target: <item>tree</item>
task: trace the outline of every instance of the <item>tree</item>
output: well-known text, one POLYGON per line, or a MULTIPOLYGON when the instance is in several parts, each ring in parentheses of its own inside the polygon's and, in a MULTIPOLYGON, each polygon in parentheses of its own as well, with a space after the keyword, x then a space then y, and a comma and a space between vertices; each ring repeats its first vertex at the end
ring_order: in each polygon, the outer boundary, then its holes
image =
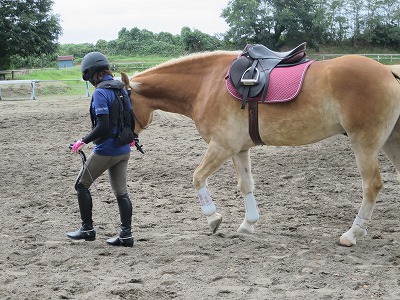
POLYGON ((49 0, 21 0, 17 1, 11 0, 0 0, 0 59, 0 69, 4 69, 9 67, 10 60, 11 56, 16 55, 23 57, 49 55, 55 53, 58 47, 57 41, 62 31, 60 24, 59 16, 51 13, 53 1, 49 0))
POLYGON ((222 48, 222 43, 216 36, 211 36, 196 29, 192 30, 186 26, 181 29, 181 38, 183 46, 185 50, 191 53, 196 52, 206 51, 210 51, 222 48))
POLYGON ((279 31, 279 28, 274 28, 273 15, 272 11, 268 5, 266 5, 266 1, 260 0, 230 0, 227 6, 222 10, 221 17, 223 17, 230 28, 225 35, 225 42, 234 48, 243 49, 246 44, 257 43, 268 45, 273 45, 274 36, 275 32, 279 31))
POLYGON ((225 34, 225 40, 235 46, 243 48, 247 44, 264 44, 274 50, 278 50, 284 47, 290 47, 305 41, 316 47, 323 42, 327 35, 327 23, 324 19, 326 9, 321 0, 305 0, 301 1, 291 0, 230 0, 227 7, 223 9, 221 16, 223 17, 230 27, 229 31, 225 34))

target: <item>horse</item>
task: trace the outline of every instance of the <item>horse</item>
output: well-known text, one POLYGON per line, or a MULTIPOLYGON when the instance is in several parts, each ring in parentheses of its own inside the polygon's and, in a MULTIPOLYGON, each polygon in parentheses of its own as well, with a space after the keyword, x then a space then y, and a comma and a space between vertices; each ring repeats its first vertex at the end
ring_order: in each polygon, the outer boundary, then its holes
MULTIPOLYGON (((349 230, 340 235, 338 243, 343 246, 354 246, 358 238, 365 237, 376 202, 376 198, 383 185, 379 169, 378 154, 380 150, 384 152, 396 169, 400 171, 400 89, 398 69, 388 67, 372 59, 355 55, 346 55, 333 59, 313 62, 306 72, 300 92, 292 101, 270 104, 259 104, 258 112, 259 132, 261 138, 266 146, 296 146, 314 143, 338 134, 347 136, 351 143, 362 182, 362 202, 357 214, 349 230)), ((135 116, 135 133, 139 134, 152 123, 154 110, 183 115, 192 119, 200 135, 208 145, 201 162, 193 173, 193 185, 199 199, 201 210, 206 218, 211 231, 215 233, 221 224, 222 218, 208 189, 207 178, 221 167, 228 159, 232 159, 237 178, 238 187, 244 200, 245 216, 237 231, 246 234, 254 234, 255 224, 259 219, 260 214, 254 192, 254 183, 249 152, 251 148, 257 146, 250 137, 249 132, 247 109, 241 109, 240 102, 227 91, 225 78, 231 64, 238 56, 239 51, 214 51, 193 54, 170 60, 151 68, 135 74, 131 78, 125 73, 121 73, 121 80, 131 92, 131 100, 135 116)))

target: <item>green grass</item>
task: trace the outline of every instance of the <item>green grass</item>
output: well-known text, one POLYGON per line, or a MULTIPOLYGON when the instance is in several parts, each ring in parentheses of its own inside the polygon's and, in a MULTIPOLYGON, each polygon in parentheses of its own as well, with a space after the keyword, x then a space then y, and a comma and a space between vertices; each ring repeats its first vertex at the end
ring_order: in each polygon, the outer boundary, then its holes
POLYGON ((17 74, 15 77, 16 80, 73 80, 77 80, 81 79, 81 73, 80 66, 75 66, 70 68, 56 69, 45 69, 31 70, 27 73, 21 74, 17 74))
MULTIPOLYGON (((54 82, 40 83, 41 88, 38 92, 44 95, 50 95, 54 94, 63 95, 80 95, 85 94, 86 88, 85 82, 82 81, 81 74, 80 65, 69 68, 57 69, 52 69, 30 70, 27 72, 16 73, 14 79, 19 80, 29 80, 52 81, 56 81, 54 82)), ((130 57, 122 56, 111 56, 109 59, 111 66, 115 65, 117 68, 114 72, 115 76, 119 77, 121 71, 128 73, 130 75, 138 71, 142 71, 143 69, 135 69, 139 63, 143 64, 143 68, 147 68, 168 60, 173 57, 145 56, 130 57)), ((310 57, 314 55, 320 55, 325 53, 348 54, 352 53, 369 54, 377 53, 381 54, 385 53, 389 53, 392 51, 382 51, 385 49, 360 49, 360 51, 351 51, 343 47, 342 48, 328 47, 321 48, 319 53, 312 49, 307 50, 310 57)), ((400 61, 391 62, 391 64, 400 63, 400 61)), ((94 88, 90 86, 90 94, 94 88)), ((81 62, 75 61, 76 64, 81 62)), ((382 63, 387 64, 386 62, 382 61, 382 63)))
MULTIPOLYGON (((15 80, 29 80, 52 81, 56 82, 52 82, 40 83, 41 89, 37 92, 43 95, 59 94, 68 95, 77 95, 84 94, 86 90, 85 82, 82 81, 80 65, 77 65, 73 67, 60 69, 43 69, 23 71, 19 73, 17 72, 14 77, 15 80)), ((122 57, 117 56, 108 58, 112 67, 115 65, 117 68, 114 72, 115 77, 119 77, 121 71, 126 72, 129 74, 133 74, 134 72, 143 70, 142 68, 136 69, 137 65, 143 63, 144 68, 148 68, 155 65, 168 60, 172 58, 154 56, 142 57, 122 57)), ((90 93, 94 90, 90 85, 90 93)))

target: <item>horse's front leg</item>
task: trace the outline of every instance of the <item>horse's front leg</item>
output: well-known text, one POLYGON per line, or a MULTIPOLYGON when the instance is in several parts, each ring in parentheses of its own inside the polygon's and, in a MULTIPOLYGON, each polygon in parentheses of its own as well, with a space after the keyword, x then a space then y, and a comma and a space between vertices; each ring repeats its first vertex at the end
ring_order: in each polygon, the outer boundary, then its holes
POLYGON ((207 187, 207 178, 221 167, 224 162, 232 156, 232 152, 212 142, 210 142, 209 146, 203 159, 199 166, 196 169, 193 175, 193 185, 197 192, 200 202, 202 212, 207 218, 208 223, 211 229, 212 233, 215 233, 219 227, 222 220, 222 215, 216 212, 216 207, 214 203, 210 193, 207 187))
POLYGON ((360 171, 362 179, 363 198, 361 206, 357 215, 354 220, 351 228, 340 237, 339 244, 345 246, 352 246, 356 244, 357 238, 363 238, 367 233, 367 227, 375 207, 377 196, 383 184, 381 178, 377 158, 377 154, 372 155, 368 155, 362 151, 358 152, 355 151, 358 167, 360 171))
POLYGON ((238 232, 243 233, 254 233, 254 225, 259 219, 259 211, 257 205, 256 200, 253 193, 254 189, 254 183, 251 170, 251 163, 249 150, 245 150, 247 151, 242 151, 237 154, 233 156, 233 162, 237 176, 238 182, 238 187, 242 194, 244 198, 245 208, 245 216, 244 220, 238 229, 238 232))

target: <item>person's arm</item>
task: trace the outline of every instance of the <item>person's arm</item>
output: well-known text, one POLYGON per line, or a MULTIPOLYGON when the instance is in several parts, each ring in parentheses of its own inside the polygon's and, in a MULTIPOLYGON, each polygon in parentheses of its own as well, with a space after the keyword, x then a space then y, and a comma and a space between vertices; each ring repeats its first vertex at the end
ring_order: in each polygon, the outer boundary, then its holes
POLYGON ((109 115, 107 114, 100 114, 102 115, 97 115, 97 122, 96 126, 92 129, 92 131, 87 134, 82 140, 85 144, 87 144, 95 140, 108 134, 109 132, 109 115))

